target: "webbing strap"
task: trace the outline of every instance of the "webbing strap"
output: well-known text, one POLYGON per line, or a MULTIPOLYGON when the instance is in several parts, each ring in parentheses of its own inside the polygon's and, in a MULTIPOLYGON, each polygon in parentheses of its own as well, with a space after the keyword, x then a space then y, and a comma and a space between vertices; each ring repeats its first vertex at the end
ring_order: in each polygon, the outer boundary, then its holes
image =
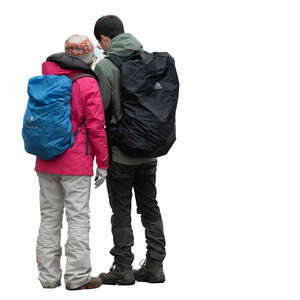
POLYGON ((122 58, 116 55, 112 54, 109 55, 105 57, 105 58, 109 60, 119 69, 121 69, 123 62, 122 58))
MULTIPOLYGON (((95 79, 95 77, 89 74, 85 73, 75 73, 73 74, 68 76, 72 81, 73 83, 76 80, 80 78, 87 77, 91 77, 95 79)), ((78 128, 79 130, 84 124, 86 120, 86 118, 84 118, 83 121, 82 121, 74 132, 73 134, 75 138, 78 132, 78 128)), ((86 127, 86 153, 88 156, 88 130, 86 127)))
POLYGON ((84 118, 83 121, 82 121, 74 132, 73 134, 75 138, 76 134, 77 136, 78 130, 78 129, 82 127, 85 122, 86 118, 84 118))
POLYGON ((86 128, 86 155, 88 155, 88 128, 86 128))
MULTIPOLYGON (((78 132, 78 128, 79 130, 84 124, 86 120, 86 118, 84 118, 83 121, 82 121, 74 132, 73 134, 75 138, 78 132)), ((86 153, 88 156, 88 128, 86 128, 86 153)))
POLYGON ((70 75, 67 76, 73 81, 71 82, 73 82, 78 79, 80 78, 87 77, 91 77, 95 79, 95 77, 89 74, 85 73, 77 72, 79 73, 74 73, 70 75))

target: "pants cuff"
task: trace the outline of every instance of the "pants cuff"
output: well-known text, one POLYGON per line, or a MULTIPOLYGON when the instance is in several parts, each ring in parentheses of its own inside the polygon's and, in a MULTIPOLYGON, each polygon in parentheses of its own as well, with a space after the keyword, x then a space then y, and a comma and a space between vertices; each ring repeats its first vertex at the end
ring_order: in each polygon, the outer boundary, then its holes
POLYGON ((43 288, 55 288, 61 286, 61 282, 60 281, 54 282, 44 281, 40 281, 41 284, 43 288))
POLYGON ((78 279, 68 280, 65 281, 67 287, 71 289, 75 289, 80 287, 84 285, 90 281, 91 280, 91 276, 89 276, 83 279, 81 277, 78 281, 78 279))

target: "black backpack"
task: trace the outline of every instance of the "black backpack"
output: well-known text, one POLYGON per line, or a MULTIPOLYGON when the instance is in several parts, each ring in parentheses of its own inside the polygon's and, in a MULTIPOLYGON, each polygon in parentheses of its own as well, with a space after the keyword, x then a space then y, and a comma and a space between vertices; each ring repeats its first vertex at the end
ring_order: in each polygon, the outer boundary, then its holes
POLYGON ((176 139, 175 120, 175 114, 178 100, 179 84, 177 73, 175 67, 174 59, 167 52, 162 52, 148 53, 144 51, 140 51, 135 53, 125 60, 116 55, 112 54, 106 57, 116 65, 120 71, 122 119, 114 126, 110 125, 110 121, 106 119, 107 132, 109 144, 117 146, 125 153, 130 156, 151 158, 166 155, 176 139))

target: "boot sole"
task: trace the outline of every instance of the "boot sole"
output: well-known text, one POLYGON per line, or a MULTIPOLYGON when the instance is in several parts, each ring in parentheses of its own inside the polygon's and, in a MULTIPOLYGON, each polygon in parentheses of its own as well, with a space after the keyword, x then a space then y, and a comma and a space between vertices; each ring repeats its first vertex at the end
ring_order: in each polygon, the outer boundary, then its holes
POLYGON ((134 285, 135 283, 135 281, 131 282, 127 283, 129 282, 121 282, 117 281, 119 282, 108 282, 106 283, 104 282, 101 284, 106 285, 119 285, 123 286, 130 285, 134 285))
POLYGON ((102 282, 98 285, 94 286, 84 286, 77 288, 74 289, 66 287, 67 290, 74 291, 78 290, 91 289, 99 288, 103 283, 102 282))
POLYGON ((136 278, 136 281, 140 282, 155 283, 163 283, 165 282, 165 278, 159 280, 155 279, 147 278, 148 279, 144 278, 136 278))
POLYGON ((97 286, 89 287, 82 287, 73 289, 69 288, 65 288, 70 291, 75 291, 88 289, 92 289, 99 288, 101 285, 97 286))

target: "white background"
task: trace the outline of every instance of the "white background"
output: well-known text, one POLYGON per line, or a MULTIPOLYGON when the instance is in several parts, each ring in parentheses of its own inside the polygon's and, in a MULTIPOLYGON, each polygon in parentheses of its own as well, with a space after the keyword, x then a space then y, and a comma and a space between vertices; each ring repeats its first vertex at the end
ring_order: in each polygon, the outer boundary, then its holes
MULTIPOLYGON (((1 163, 1 229, 0 299, 7 299, 210 299, 252 299, 300 299, 300 243, 299 239, 300 207, 300 144, 299 140, 300 124, 299 82, 300 78, 300 12, 299 1, 234 0, 184 1, 87 1, 2 1, 0 12, 1 32, 1 90, 1 163), (63 51, 65 38, 75 33, 86 34, 95 41, 93 30, 96 20, 104 14, 116 14, 123 20, 126 31, 135 35, 148 51, 169 51, 175 58, 181 85, 177 117, 178 139, 169 155, 160 159, 157 178, 158 198, 164 220, 168 254, 165 261, 166 284, 157 285, 138 283, 132 287, 104 286, 96 290, 70 292, 61 287, 54 290, 43 290, 37 279, 38 274, 35 259, 35 246, 39 223, 38 181, 34 172, 34 158, 25 153, 21 136, 22 120, 27 100, 26 88, 29 77, 40 74, 42 61, 50 54, 63 51)), ((110 229, 110 210, 105 185, 99 190, 93 190, 91 200, 91 256, 94 275, 109 268, 113 258, 108 253, 112 245, 110 229)), ((145 252, 144 234, 134 204, 132 213, 135 236, 135 267, 143 259, 145 252)), ((65 243, 67 226, 64 222, 62 245, 65 243)))

